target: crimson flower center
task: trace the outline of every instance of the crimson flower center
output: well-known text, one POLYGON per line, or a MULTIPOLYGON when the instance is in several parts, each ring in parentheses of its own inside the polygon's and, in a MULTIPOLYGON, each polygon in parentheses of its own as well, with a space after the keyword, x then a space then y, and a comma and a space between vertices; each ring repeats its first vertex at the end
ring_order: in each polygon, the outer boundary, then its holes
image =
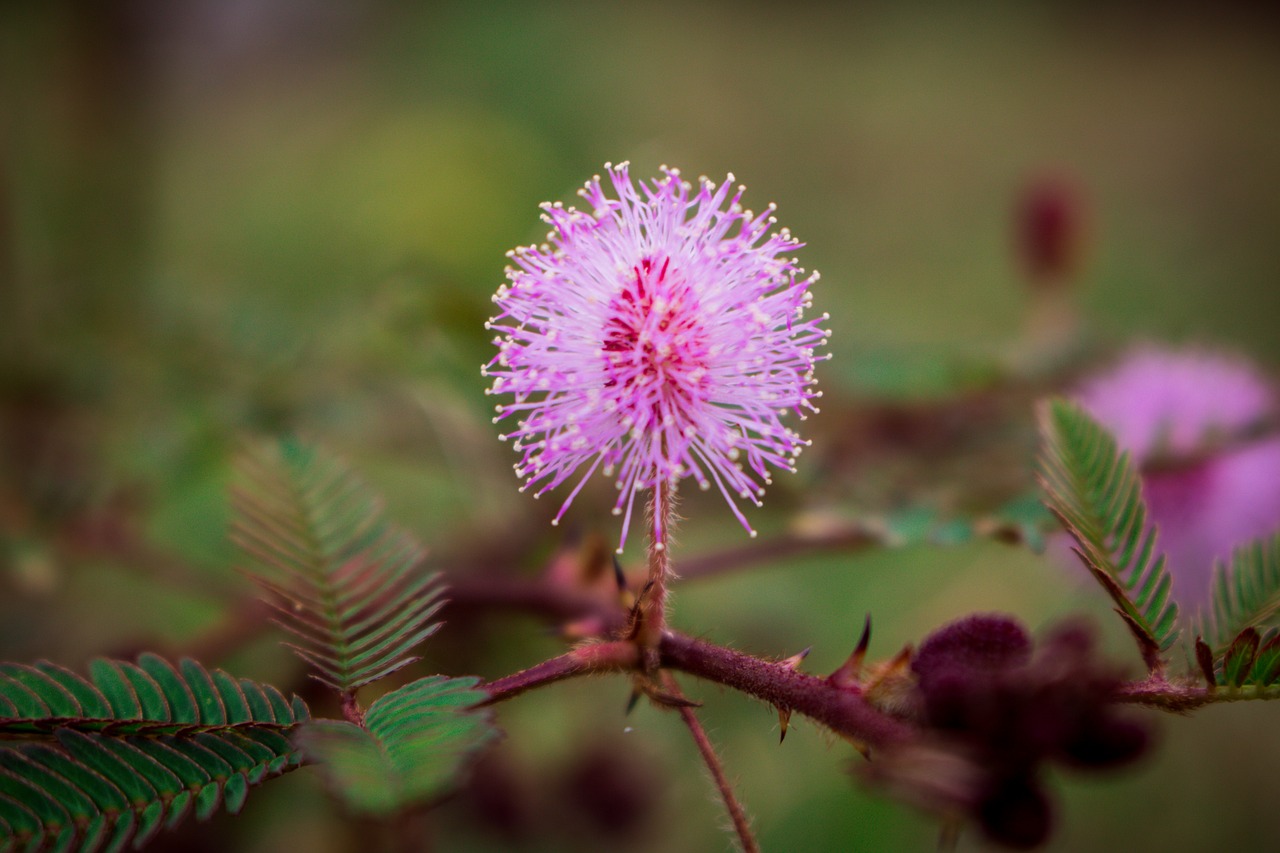
POLYGON ((671 265, 669 259, 644 258, 633 268, 611 303, 602 334, 606 397, 616 404, 631 428, 671 426, 695 401, 704 398, 710 387, 708 333, 701 320, 698 300, 688 282, 671 265))

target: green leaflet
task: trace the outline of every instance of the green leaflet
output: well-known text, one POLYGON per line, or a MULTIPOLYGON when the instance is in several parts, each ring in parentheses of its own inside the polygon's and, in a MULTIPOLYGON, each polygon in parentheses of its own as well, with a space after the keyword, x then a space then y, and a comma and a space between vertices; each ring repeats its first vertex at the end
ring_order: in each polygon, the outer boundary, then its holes
POLYGON ((242 724, 286 729, 309 717, 306 707, 296 696, 290 703, 273 687, 245 680, 238 682, 221 670, 210 672, 193 660, 183 659, 177 668, 156 654, 143 653, 136 664, 118 660, 98 659, 91 662, 89 679, 44 660, 35 664, 0 663, 0 735, 52 732, 65 727, 87 732, 108 730, 114 735, 156 732, 184 732, 242 724), (257 699, 252 710, 244 697, 251 693, 257 699))
POLYGON ((328 786, 353 810, 375 814, 386 814, 437 798, 451 787, 468 760, 499 735, 488 711, 473 707, 488 695, 477 687, 479 679, 432 676, 411 683, 374 701, 365 715, 365 729, 350 722, 327 720, 309 723, 300 732, 298 742, 308 758, 317 762, 328 786))
POLYGON ((1128 455, 1120 453, 1113 437, 1077 405, 1061 399, 1047 401, 1040 409, 1041 450, 1040 459, 1040 482, 1046 494, 1046 504, 1076 541, 1078 554, 1113 600, 1137 641, 1147 666, 1153 671, 1163 667, 1164 655, 1179 638, 1177 603, 1169 597, 1171 581, 1162 556, 1156 556, 1156 532, 1147 522, 1147 511, 1141 496, 1140 479, 1128 455))
POLYGON ((1251 627, 1262 627, 1274 623, 1280 611, 1280 532, 1271 538, 1254 542, 1239 548, 1233 554, 1228 567, 1217 565, 1213 585, 1212 618, 1205 627, 1205 634, 1212 638, 1212 648, 1220 655, 1241 632, 1251 627))
POLYGON ((252 562, 251 575, 263 589, 280 625, 293 636, 288 646, 311 666, 314 678, 348 694, 417 660, 411 650, 440 627, 431 620, 441 606, 439 576, 422 571, 423 549, 412 537, 386 522, 379 499, 344 466, 297 442, 285 441, 273 452, 245 458, 241 464, 241 484, 233 493, 233 537, 252 562))
POLYGON ((1257 696, 1275 698, 1276 693, 1264 689, 1276 687, 1280 679, 1280 632, 1275 628, 1268 629, 1265 634, 1252 625, 1240 631, 1222 652, 1215 655, 1207 644, 1197 638, 1196 653, 1201 671, 1210 686, 1233 688, 1258 688, 1257 696))
POLYGON ((1233 641, 1223 658, 1221 682, 1230 688, 1243 686, 1253 667, 1260 643, 1260 638, 1256 628, 1247 628, 1233 641))
POLYGON ((188 658, 176 667, 157 655, 145 654, 135 663, 100 659, 92 662, 88 679, 45 661, 34 665, 0 663, 0 850, 92 850, 141 846, 162 828, 174 826, 193 811, 202 820, 222 806, 235 813, 242 806, 249 787, 300 766, 302 754, 290 743, 289 734, 310 715, 299 698, 288 702, 274 688, 207 670, 188 658), (230 714, 219 685, 242 703, 230 714), (254 711, 244 699, 247 692, 262 698, 254 711))
POLYGON ((1255 658, 1251 669, 1246 678, 1244 683, 1264 687, 1273 686, 1280 677, 1280 635, 1275 635, 1264 641, 1255 658))

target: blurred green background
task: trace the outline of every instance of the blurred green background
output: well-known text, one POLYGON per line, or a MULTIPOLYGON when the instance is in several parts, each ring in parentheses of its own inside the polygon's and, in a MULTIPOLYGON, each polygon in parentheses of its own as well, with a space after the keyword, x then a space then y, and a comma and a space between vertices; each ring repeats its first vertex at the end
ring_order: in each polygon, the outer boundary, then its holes
MULTIPOLYGON (((510 247, 542 238, 537 202, 565 200, 606 161, 631 160, 641 176, 668 162, 690 175, 736 173, 754 207, 777 201, 780 221, 808 243, 802 261, 822 271, 816 307, 831 314, 833 360, 821 369, 827 411, 810 423, 815 447, 754 516, 765 538, 797 515, 847 517, 923 504, 947 512, 991 509, 1030 485, 1032 400, 1057 382, 1017 373, 1037 344, 1037 301, 1015 262, 1012 215, 1022 190, 1044 175, 1074 187, 1085 231, 1071 291, 1091 354, 1136 337, 1225 345, 1273 368, 1280 357, 1280 53, 1274 16, 1177 4, 1119 10, 1102 3, 827 3, 328 3, 317 0, 100 0, 5 5, 0 13, 0 536, 0 658, 48 657, 77 668, 93 653, 208 652, 240 674, 291 682, 299 671, 269 635, 227 627, 228 613, 246 588, 226 539, 228 469, 245 442, 291 430, 343 455, 386 496, 392 515, 431 545, 435 568, 533 573, 561 539, 545 522, 556 505, 517 495, 509 448, 497 442, 478 368, 491 351, 483 326, 510 247)), ((432 814, 440 850, 728 849, 721 813, 678 720, 645 707, 624 719, 625 683, 600 680, 555 687, 500 709, 510 736, 470 790, 432 814), (618 789, 605 809, 583 793, 618 789)), ((951 617, 975 610, 1011 610, 1037 629, 1069 611, 1094 613, 1126 667, 1138 666, 1100 596, 1075 584, 1050 558, 991 543, 800 558, 677 588, 677 626, 755 653, 786 655, 812 643, 814 672, 837 667, 871 611, 874 657, 886 657, 951 617)), ((1162 749, 1140 769, 1107 781, 1059 779, 1064 821, 1051 849, 1274 849, 1274 771, 1280 758, 1275 708, 1227 707, 1162 722, 1162 749)), ((849 781, 850 750, 801 721, 779 748, 774 710, 690 681, 768 851, 933 849, 935 825, 849 781)), ((355 848, 365 828, 339 824, 306 770, 253 795, 245 816, 166 843, 250 850, 355 848)), ((439 635, 424 667, 496 677, 561 649, 535 621, 469 618, 439 635)), ((688 499, 677 559, 746 541, 723 505, 688 499)), ((583 494, 569 515, 579 535, 614 536, 606 485, 583 494)))

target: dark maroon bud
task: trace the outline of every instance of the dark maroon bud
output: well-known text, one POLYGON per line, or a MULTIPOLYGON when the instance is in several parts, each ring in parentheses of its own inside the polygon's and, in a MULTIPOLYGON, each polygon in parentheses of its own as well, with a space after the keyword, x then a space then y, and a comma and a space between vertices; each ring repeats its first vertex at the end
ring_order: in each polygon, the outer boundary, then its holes
POLYGON ((939 666, 930 670, 930 676, 920 682, 926 717, 933 726, 946 730, 961 730, 969 728, 972 720, 975 692, 983 689, 986 685, 974 685, 967 670, 959 666, 947 668, 939 666))
POLYGON ((978 817, 983 830, 990 839, 1000 844, 1017 849, 1030 849, 1040 845, 1048 838, 1052 827, 1052 815, 1050 803, 1034 779, 1023 775, 1016 775, 1001 782, 983 801, 979 807, 978 817))
POLYGON ((925 639, 912 662, 912 669, 924 684, 934 673, 945 671, 968 670, 975 675, 1002 671, 1026 663, 1031 654, 1031 641, 1026 631, 1019 622, 1009 617, 997 614, 979 614, 960 619, 936 631, 925 639))
POLYGON ((1075 186, 1064 178, 1043 176, 1032 181, 1024 191, 1016 211, 1016 248, 1024 273, 1031 284, 1043 287, 1059 286, 1070 281, 1079 265, 1084 229, 1084 212, 1079 193, 1075 186))
POLYGON ((1081 713, 1093 714, 1092 703, 1082 703, 1080 694, 1068 684, 1058 682, 1038 686, 1022 704, 1023 718, 1021 722, 1021 734, 1028 748, 1039 754, 1050 754, 1058 751, 1063 743, 1074 737, 1080 726, 1081 713))
POLYGON ((1134 720, 1115 717, 1102 712, 1097 719, 1080 727, 1073 738, 1063 746, 1063 760, 1078 767, 1103 768, 1122 765, 1138 758, 1146 749, 1150 742, 1150 735, 1147 727, 1134 720))
POLYGON ((1092 657, 1096 643, 1095 633, 1089 625, 1081 621, 1068 621, 1053 628, 1040 643, 1040 653, 1047 658, 1066 658, 1080 662, 1086 662, 1092 657))
POLYGON ((1096 637, 1089 624, 1069 621, 1049 631, 1033 652, 1030 637, 1019 622, 1000 614, 969 616, 947 625, 926 638, 912 662, 924 722, 969 761, 982 768, 982 774, 970 778, 970 789, 952 802, 969 812, 993 841, 1014 848, 1032 848, 1046 841, 1053 824, 1050 805, 1038 782, 1038 771, 1054 760, 1082 769, 1098 769, 1124 764, 1140 756, 1149 744, 1148 728, 1129 718, 1116 716, 1110 706, 1118 675, 1096 656, 1096 637))

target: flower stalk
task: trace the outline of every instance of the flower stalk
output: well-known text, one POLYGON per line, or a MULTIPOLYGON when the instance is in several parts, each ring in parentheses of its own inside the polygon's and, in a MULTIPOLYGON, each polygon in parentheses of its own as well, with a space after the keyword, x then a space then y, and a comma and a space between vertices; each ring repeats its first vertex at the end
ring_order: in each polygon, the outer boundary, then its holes
POLYGON ((648 576, 637 611, 634 638, 642 653, 646 672, 655 672, 659 665, 658 647, 666 628, 667 584, 673 576, 670 559, 670 530, 673 524, 675 487, 668 483, 659 483, 651 490, 650 511, 652 523, 648 551, 648 576))

